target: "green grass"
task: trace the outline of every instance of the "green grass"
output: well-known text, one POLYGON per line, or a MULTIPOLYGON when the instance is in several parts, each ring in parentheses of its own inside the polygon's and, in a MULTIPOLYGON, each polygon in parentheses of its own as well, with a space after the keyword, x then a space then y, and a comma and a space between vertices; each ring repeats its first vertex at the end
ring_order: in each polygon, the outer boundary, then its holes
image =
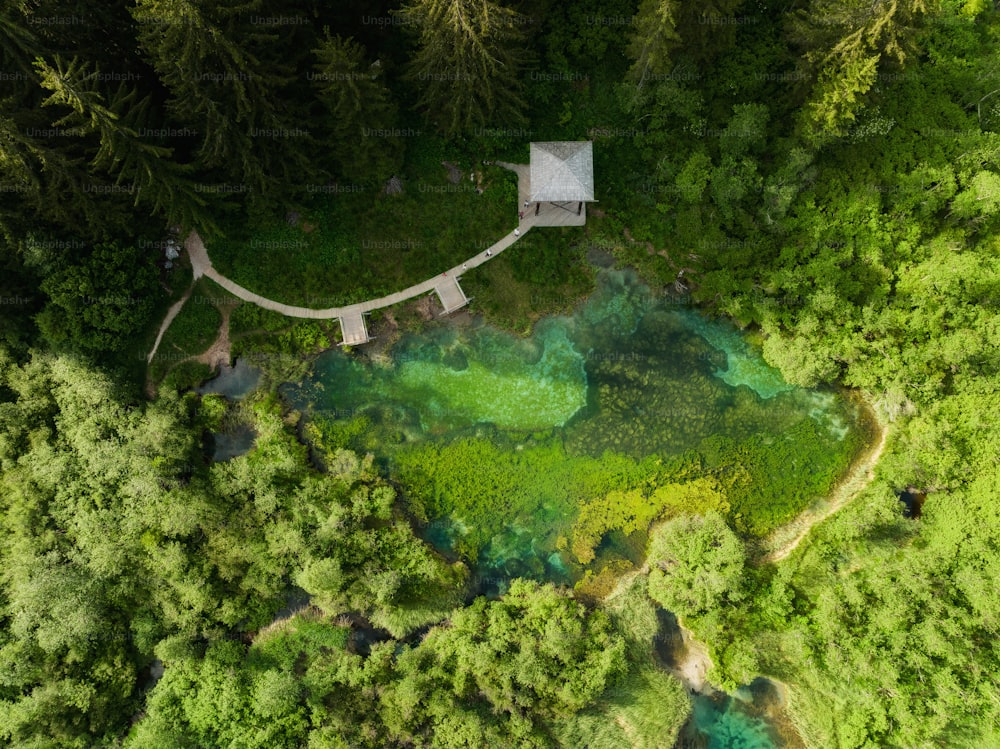
POLYGON ((247 659, 250 664, 262 668, 282 667, 290 670, 303 660, 308 662, 320 657, 327 651, 343 650, 347 646, 351 628, 336 624, 311 610, 307 610, 296 614, 267 628, 258 635, 248 653, 247 659))
POLYGON ((279 313, 256 306, 250 303, 241 305, 233 311, 230 317, 230 334, 234 337, 241 336, 249 333, 263 331, 272 333, 287 329, 293 324, 294 320, 279 313))
POLYGON ((534 321, 544 315, 568 313, 595 289, 595 269, 586 262, 586 239, 583 228, 535 228, 509 250, 497 258, 463 276, 463 287, 469 297, 474 298, 474 310, 483 313, 487 321, 502 328, 527 333, 534 321))
POLYGON ((147 326, 141 336, 136 336, 129 347, 116 359, 117 363, 125 369, 136 382, 141 382, 146 374, 148 354, 154 343, 160 326, 170 306, 180 298, 187 290, 191 276, 190 268, 186 263, 176 262, 174 266, 167 274, 166 282, 171 291, 170 295, 165 294, 157 301, 147 326))
POLYGON ((165 334, 161 344, 161 352, 176 352, 182 355, 198 355, 209 347, 216 337, 221 320, 221 315, 216 307, 193 295, 188 301, 174 320, 165 334))
POLYGON ((399 291, 461 262, 508 234, 517 224, 517 187, 515 174, 498 167, 478 167, 483 170, 484 192, 479 194, 468 177, 474 161, 446 147, 442 141, 423 136, 411 142, 402 176, 405 193, 388 197, 370 189, 317 196, 296 227, 280 220, 253 227, 229 227, 226 238, 212 242, 209 249, 215 268, 250 290, 278 301, 315 308, 339 306, 399 291), (459 164, 464 178, 457 184, 451 184, 441 163, 444 159, 459 164))
POLYGON ((217 306, 235 303, 239 301, 208 278, 202 278, 197 282, 191 295, 164 335, 157 353, 150 366, 150 373, 154 381, 159 380, 182 360, 203 353, 216 339, 222 319, 217 306))
POLYGON ((619 749, 672 747, 690 713, 691 703, 681 682, 661 668, 653 655, 656 639, 660 634, 661 625, 657 616, 657 606, 647 595, 647 575, 637 574, 620 594, 605 601, 603 608, 610 615, 616 630, 626 639, 630 670, 619 682, 607 689, 596 706, 555 724, 554 731, 562 746, 571 747, 587 746, 596 749, 619 749))
POLYGON ((212 369, 208 365, 194 361, 185 361, 174 366, 163 379, 161 385, 177 390, 184 390, 195 387, 211 377, 212 369))
POLYGON ((623 681, 605 692, 600 703, 595 707, 573 715, 554 726, 554 732, 562 747, 588 747, 592 749, 659 749, 673 745, 690 712, 690 702, 683 687, 676 678, 653 666, 633 667, 623 681))

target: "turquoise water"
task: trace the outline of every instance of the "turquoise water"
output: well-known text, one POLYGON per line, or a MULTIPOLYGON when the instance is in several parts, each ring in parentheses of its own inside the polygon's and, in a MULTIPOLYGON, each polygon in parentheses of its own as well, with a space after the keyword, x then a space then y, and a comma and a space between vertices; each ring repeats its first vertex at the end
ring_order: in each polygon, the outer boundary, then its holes
POLYGON ((803 744, 785 709, 784 701, 776 685, 765 678, 757 678, 750 684, 739 688, 731 695, 716 693, 712 695, 696 695, 692 697, 692 712, 675 745, 675 749, 775 749, 803 749, 803 744))
MULTIPOLYGON (((722 481, 744 467, 724 462, 737 454, 749 461, 768 449, 778 456, 775 478, 787 481, 788 475, 814 476, 842 464, 856 446, 860 416, 855 405, 833 392, 792 387, 734 327, 661 300, 627 272, 602 272, 594 295, 571 316, 543 319, 526 340, 478 323, 460 328, 444 323, 404 337, 387 351, 328 352, 319 357, 305 382, 284 386, 284 395, 313 419, 328 442, 374 453, 381 467, 400 481, 407 500, 421 495, 413 514, 427 516, 421 531, 434 546, 473 565, 481 592, 502 593, 511 577, 525 576, 574 584, 586 569, 568 549, 580 506, 613 488, 639 486, 651 466, 696 456, 722 481), (414 478, 413 466, 424 467, 426 475, 414 478)), ((760 749, 782 746, 767 716, 736 699, 714 700, 698 697, 684 746, 760 749)), ((615 531, 603 536, 591 569, 614 563, 619 569, 642 554, 644 537, 615 531)), ((766 481, 756 490, 761 503, 772 502, 766 481)))
POLYGON ((760 397, 764 399, 772 398, 781 393, 792 391, 796 388, 784 381, 778 370, 768 365, 735 328, 720 321, 711 321, 699 314, 689 311, 678 311, 677 315, 683 318, 686 326, 706 340, 712 347, 723 354, 725 358, 725 368, 718 368, 712 373, 733 387, 744 385, 752 389, 760 397))
MULTIPOLYGON (((562 486, 597 466, 619 476, 634 470, 628 462, 698 453, 720 477, 741 467, 723 463, 745 445, 758 445, 743 460, 759 460, 759 449, 784 450, 774 469, 786 483, 789 466, 806 476, 819 475, 846 454, 859 417, 854 405, 832 392, 797 388, 787 384, 733 326, 663 302, 628 272, 601 272, 595 293, 572 316, 543 319, 525 340, 479 323, 462 328, 443 323, 404 337, 386 352, 328 352, 319 357, 305 382, 286 386, 284 393, 347 447, 373 452, 387 471, 421 445, 441 446, 432 473, 448 472, 446 484, 424 487, 423 495, 432 497, 425 537, 440 548, 458 555, 473 553, 485 577, 525 575, 575 582, 583 571, 562 545, 577 514, 577 504, 594 481, 564 491, 562 486), (568 461, 578 461, 569 473, 559 474, 568 461)), ((604 559, 634 557, 636 540, 606 538, 604 559)))
POLYGON ((693 698, 692 715, 678 746, 703 746, 707 749, 777 749, 784 745, 773 728, 764 718, 753 715, 741 701, 729 696, 710 697, 699 695, 693 698))

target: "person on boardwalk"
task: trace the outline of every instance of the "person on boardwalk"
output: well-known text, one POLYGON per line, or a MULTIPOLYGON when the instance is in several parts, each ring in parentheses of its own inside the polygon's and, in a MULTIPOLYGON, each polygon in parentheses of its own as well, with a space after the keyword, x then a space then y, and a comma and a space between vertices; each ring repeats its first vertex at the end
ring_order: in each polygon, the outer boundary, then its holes
POLYGON ((515 228, 514 233, 515 237, 519 237, 520 233, 519 229, 515 228))
POLYGON ((492 255, 492 254, 491 250, 487 249, 485 253, 486 257, 491 257, 492 255))

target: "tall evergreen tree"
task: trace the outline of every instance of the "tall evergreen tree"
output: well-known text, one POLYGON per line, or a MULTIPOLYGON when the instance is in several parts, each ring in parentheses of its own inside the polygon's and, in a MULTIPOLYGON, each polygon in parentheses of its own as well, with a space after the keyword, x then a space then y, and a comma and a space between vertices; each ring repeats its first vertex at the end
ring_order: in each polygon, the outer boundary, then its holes
POLYGON ((97 134, 99 144, 91 166, 105 171, 116 178, 115 186, 134 194, 135 205, 142 203, 172 222, 187 226, 204 226, 209 218, 201 209, 206 203, 187 176, 189 170, 171 160, 172 149, 152 144, 142 139, 137 129, 143 121, 149 105, 149 97, 138 100, 138 90, 124 85, 119 87, 109 106, 105 106, 103 97, 94 84, 99 76, 75 59, 66 64, 58 57, 51 63, 39 58, 35 64, 42 87, 52 93, 41 104, 67 107, 72 111, 55 122, 56 126, 74 127, 97 134))
POLYGON ((789 28, 791 38, 803 51, 803 62, 816 79, 806 107, 806 126, 815 134, 840 134, 851 123, 877 79, 880 67, 889 64, 904 65, 915 50, 915 39, 923 18, 937 10, 938 0, 876 0, 870 3, 859 0, 813 0, 792 15, 789 28))
POLYGON ((687 57, 697 62, 707 62, 717 58, 735 43, 736 30, 751 18, 737 15, 743 0, 707 0, 703 2, 693 2, 689 0, 681 3, 678 24, 680 35, 684 42, 684 52, 687 57))
POLYGON ((418 33, 418 48, 411 62, 408 77, 419 89, 418 105, 438 128, 448 134, 492 124, 516 124, 524 121, 523 111, 525 103, 520 94, 519 71, 527 60, 523 16, 511 9, 488 0, 415 0, 398 10, 398 19, 418 33))
POLYGON ((390 93, 383 80, 383 68, 380 61, 366 62, 364 48, 354 40, 331 35, 327 28, 319 47, 314 51, 317 61, 312 79, 317 90, 317 96, 326 108, 331 127, 329 136, 330 154, 338 169, 338 176, 360 180, 373 177, 379 180, 387 179, 397 170, 401 159, 401 142, 399 138, 373 137, 395 126, 397 110, 390 93))
POLYGON ((681 39, 677 29, 677 20, 680 8, 680 0, 642 0, 637 12, 634 30, 628 50, 629 54, 634 61, 630 71, 630 76, 641 87, 649 75, 662 75, 669 72, 671 64, 671 53, 679 46, 681 39))
POLYGON ((307 57, 310 47, 294 48, 262 24, 253 23, 253 13, 262 9, 262 1, 219 0, 205 4, 191 0, 137 0, 133 14, 138 25, 138 41, 169 93, 168 110, 178 123, 195 131, 198 142, 195 165, 201 171, 238 184, 257 198, 282 195, 297 185, 318 179, 321 172, 308 128, 304 127, 305 109, 300 97, 288 92, 295 80, 296 56, 307 57))

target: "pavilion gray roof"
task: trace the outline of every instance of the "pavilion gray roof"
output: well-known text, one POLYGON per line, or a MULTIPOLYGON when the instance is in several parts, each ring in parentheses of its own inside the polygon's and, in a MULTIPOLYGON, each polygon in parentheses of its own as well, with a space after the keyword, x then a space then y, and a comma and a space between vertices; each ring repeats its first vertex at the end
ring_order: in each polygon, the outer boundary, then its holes
POLYGON ((590 202, 594 201, 594 178, 592 141, 578 141, 576 142, 531 142, 530 147, 530 173, 531 201, 536 202, 574 202, 579 201, 590 202))

